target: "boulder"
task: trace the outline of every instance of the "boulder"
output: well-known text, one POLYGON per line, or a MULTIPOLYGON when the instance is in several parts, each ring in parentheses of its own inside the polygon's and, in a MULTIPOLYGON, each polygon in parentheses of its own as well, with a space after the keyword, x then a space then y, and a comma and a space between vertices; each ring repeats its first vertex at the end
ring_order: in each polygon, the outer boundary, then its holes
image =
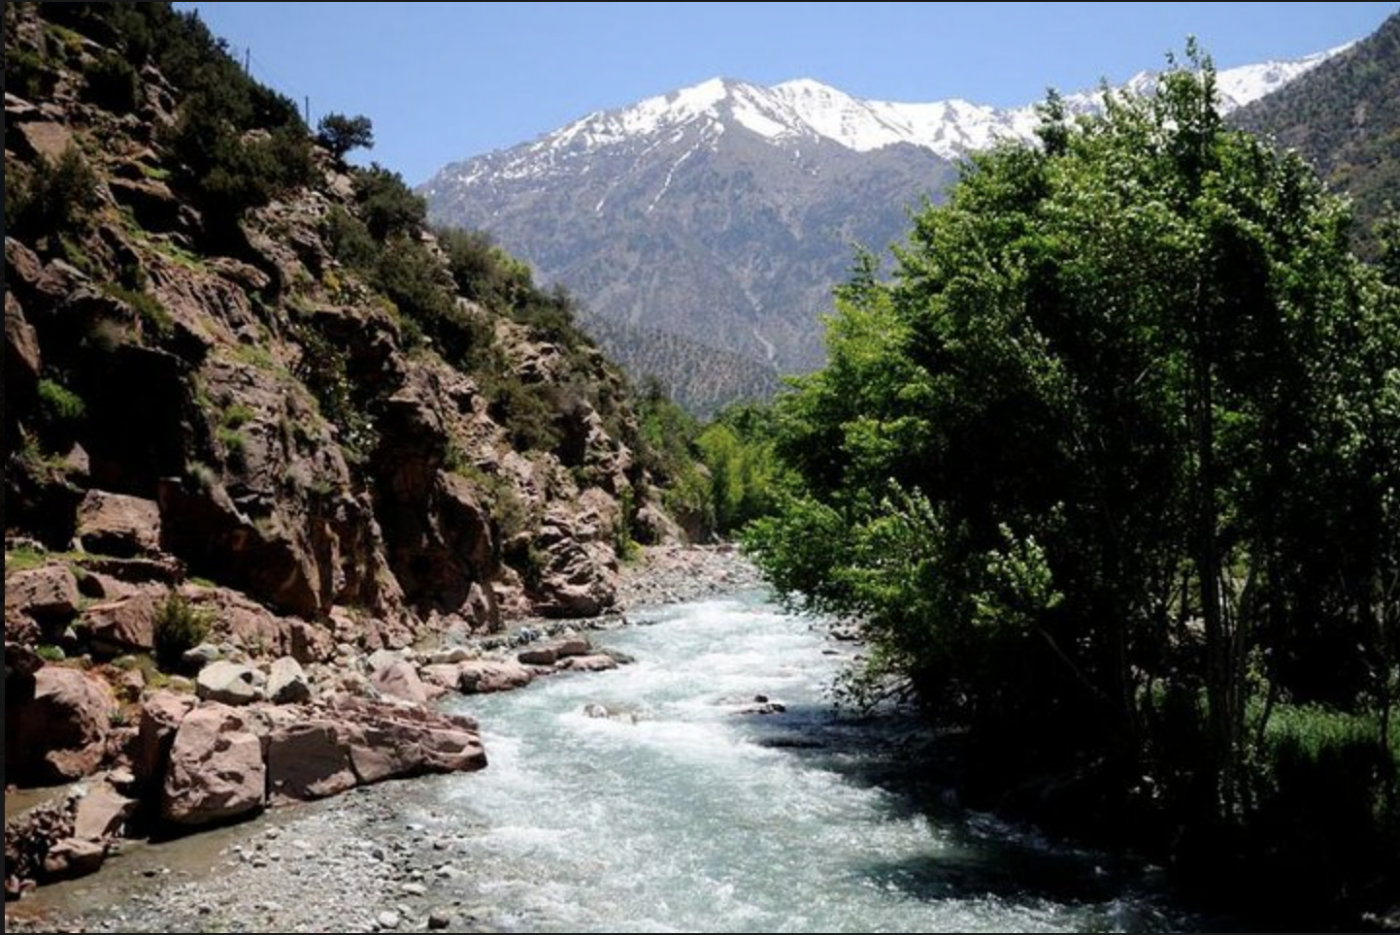
POLYGON ((561 659, 586 655, 592 652, 592 647, 587 639, 580 637, 565 637, 522 650, 517 656, 518 661, 524 664, 548 666, 554 665, 561 659))
POLYGON ((98 656, 112 656, 135 652, 152 652, 155 648, 154 622, 159 606, 166 598, 162 588, 146 587, 129 596, 92 605, 83 614, 82 619, 87 629, 92 650, 98 656))
POLYGON ((51 162, 57 162, 69 148, 73 146, 73 138, 71 132, 64 126, 56 122, 32 121, 19 125, 19 135, 30 156, 43 156, 51 162))
POLYGON ((196 693, 200 699, 235 706, 250 704, 263 699, 265 678, 259 671, 248 666, 226 661, 216 661, 201 670, 196 679, 196 693))
POLYGON ((423 667, 420 671, 420 676, 425 685, 434 686, 447 691, 459 691, 461 684, 461 663, 434 663, 423 667))
POLYGON ((175 735, 182 721, 197 704, 192 696, 162 690, 146 698, 143 704, 135 756, 133 764, 138 784, 148 787, 155 785, 165 774, 175 735))
POLYGON ((160 552, 161 521, 159 508, 156 501, 98 490, 89 490, 80 505, 78 515, 77 538, 84 549, 90 552, 122 557, 130 557, 160 552))
POLYGON ((469 718, 450 715, 420 707, 402 707, 347 697, 332 701, 326 712, 342 723, 342 738, 347 746, 352 767, 360 781, 367 784, 387 779, 434 773, 477 770, 486 766, 486 758, 478 736, 476 722, 469 718))
POLYGON ((437 665, 445 665, 463 662, 473 658, 476 653, 464 646, 455 646, 432 653, 429 659, 430 664, 437 665))
POLYGON ((282 657, 272 663, 268 678, 266 692, 269 700, 277 704, 292 704, 308 701, 312 696, 311 686, 304 670, 294 657, 282 657))
POLYGON ((499 660, 472 660, 460 664, 459 670, 460 676, 459 686, 461 691, 468 694, 479 693, 490 693, 515 689, 529 684, 533 678, 533 672, 517 661, 499 660))
POLYGON ((199 671, 224 657, 223 651, 217 646, 211 643, 204 642, 185 651, 181 657, 181 665, 188 671, 199 671))
POLYGON ((269 737, 267 760, 269 787, 272 804, 318 799, 338 794, 356 786, 359 780, 351 766, 348 746, 342 741, 342 729, 333 722, 319 720, 312 722, 302 722, 275 729, 269 737))
POLYGON ((425 709, 339 695, 311 707, 297 721, 274 727, 268 741, 268 764, 270 787, 274 803, 320 798, 339 793, 354 786, 422 774, 481 769, 486 763, 475 720, 425 709))
POLYGON ((249 723, 235 709, 215 703, 198 707, 185 716, 175 735, 163 789, 162 816, 176 825, 197 826, 251 814, 261 810, 265 803, 267 772, 263 757, 261 739, 248 729, 249 723))
POLYGON ((135 812, 137 805, 136 800, 123 796, 108 782, 104 780, 90 784, 78 800, 74 817, 74 837, 96 842, 101 842, 121 835, 125 824, 135 812))
POLYGON ((5 377, 7 388, 13 391, 23 390, 26 396, 39 378, 42 367, 42 358, 36 331, 26 318, 18 299, 12 292, 5 291, 5 377))
POLYGON ((561 660, 556 664, 556 668, 562 671, 602 671, 618 668, 618 662, 610 655, 599 653, 590 655, 572 656, 561 660))
POLYGON ((10 575, 5 578, 5 603, 7 612, 14 611, 28 615, 32 619, 42 622, 67 619, 76 614, 80 598, 77 580, 67 564, 51 564, 10 575))
POLYGON ((371 676, 371 683, 382 693, 416 704, 425 704, 428 699, 428 693, 414 666, 404 661, 398 661, 374 670, 371 676))
POLYGON ((81 778, 95 771, 104 757, 110 724, 110 713, 116 706, 115 698, 105 683, 78 670, 46 665, 33 674, 32 694, 6 699, 6 778, 12 780, 59 783, 81 778))

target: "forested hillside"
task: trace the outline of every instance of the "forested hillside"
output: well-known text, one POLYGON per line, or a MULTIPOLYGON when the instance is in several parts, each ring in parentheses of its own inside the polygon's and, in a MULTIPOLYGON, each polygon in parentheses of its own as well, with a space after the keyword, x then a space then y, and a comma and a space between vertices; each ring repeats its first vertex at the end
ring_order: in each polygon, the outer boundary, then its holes
POLYGON ((1400 204, 1400 13, 1389 17, 1374 34, 1277 92, 1236 113, 1231 119, 1237 126, 1274 137, 1282 147, 1298 150, 1339 190, 1353 196, 1364 250, 1373 255, 1377 245, 1370 229, 1382 216, 1387 204, 1400 204))

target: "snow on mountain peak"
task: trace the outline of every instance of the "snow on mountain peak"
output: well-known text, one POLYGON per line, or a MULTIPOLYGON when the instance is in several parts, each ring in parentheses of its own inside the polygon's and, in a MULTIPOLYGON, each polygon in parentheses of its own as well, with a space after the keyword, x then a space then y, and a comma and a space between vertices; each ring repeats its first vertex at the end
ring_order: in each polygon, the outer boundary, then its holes
MULTIPOLYGON (((860 153, 900 144, 927 149, 946 159, 956 159, 1006 140, 1033 140, 1038 118, 1034 105, 1014 108, 995 108, 958 99, 911 103, 860 99, 810 77, 798 78, 767 87, 718 77, 619 109, 592 113, 526 147, 528 153, 545 156, 548 164, 627 141, 673 136, 699 126, 705 139, 714 141, 735 124, 777 145, 824 140, 860 153)), ((1264 62, 1220 71, 1217 79, 1222 108, 1227 113, 1276 90, 1349 46, 1344 46, 1296 60, 1264 62)), ((1093 90, 1066 96, 1073 112, 1096 111, 1101 105, 1101 93, 1093 90)), ((1152 93, 1159 73, 1144 71, 1133 76, 1121 87, 1131 94, 1152 93)), ((507 170, 531 175, 544 167, 521 165, 507 170)))

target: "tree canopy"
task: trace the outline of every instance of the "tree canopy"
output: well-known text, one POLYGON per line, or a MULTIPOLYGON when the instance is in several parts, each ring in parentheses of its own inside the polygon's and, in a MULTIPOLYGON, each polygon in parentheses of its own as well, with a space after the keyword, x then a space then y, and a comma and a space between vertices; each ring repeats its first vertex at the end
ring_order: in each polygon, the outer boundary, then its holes
MULTIPOLYGON (((872 648, 855 688, 866 697, 906 689, 943 719, 970 725, 976 759, 1014 783, 1031 775, 1071 775, 1105 814, 1179 817, 1191 827, 1265 827, 1306 820, 1284 809, 1287 750, 1311 749, 1309 781, 1338 783, 1343 760, 1352 818, 1307 832, 1375 858, 1385 832, 1396 838, 1394 698, 1400 685, 1400 324, 1396 291, 1350 253, 1350 214, 1303 163, 1224 125, 1215 104, 1214 70, 1192 52, 1189 65, 1170 69, 1150 99, 1109 98, 1106 116, 1069 122, 1054 96, 1045 104, 1039 149, 1006 147, 972 159, 946 205, 920 212, 890 282, 878 281, 876 259, 862 256, 828 323, 829 363, 777 404, 777 452, 801 476, 801 491, 751 531, 750 547, 780 589, 820 610, 864 619, 872 648), (1352 725, 1330 737, 1308 711, 1352 725)), ((1312 890, 1348 872, 1348 863, 1307 882, 1312 890)))

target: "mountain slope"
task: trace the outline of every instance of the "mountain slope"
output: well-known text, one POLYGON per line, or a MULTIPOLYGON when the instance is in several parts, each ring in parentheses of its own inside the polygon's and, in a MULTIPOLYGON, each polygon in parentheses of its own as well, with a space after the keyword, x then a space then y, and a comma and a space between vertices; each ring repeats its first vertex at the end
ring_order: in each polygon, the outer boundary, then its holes
POLYGON ((1281 146, 1297 150, 1338 187, 1353 196, 1363 241, 1388 200, 1400 203, 1400 13, 1388 18, 1375 33, 1288 87, 1240 111, 1233 118, 1238 125, 1255 132, 1272 135, 1281 146))
MULTIPOLYGON (((906 209, 939 195, 956 176, 958 159, 1002 141, 1030 141, 1037 121, 1034 106, 1000 109, 954 100, 923 103, 868 102, 806 78, 766 87, 725 79, 715 79, 614 111, 593 113, 533 142, 447 166, 422 188, 435 222, 490 230, 507 248, 528 258, 547 279, 567 284, 592 307, 594 320, 610 317, 628 325, 629 356, 637 356, 638 326, 730 352, 778 373, 806 371, 823 360, 818 316, 830 308, 830 287, 846 278, 855 242, 881 250, 907 227, 906 209)), ((1239 107, 1305 74, 1330 52, 1294 62, 1265 63, 1221 72, 1222 97, 1227 108, 1239 107)), ((691 390, 687 371, 672 369, 658 375, 682 398, 745 398, 752 389, 734 384, 722 389, 691 390)), ((1097 108, 1096 91, 1067 97, 1072 112, 1097 108)), ((618 331, 598 330, 604 348, 622 354, 618 331)), ((1127 85, 1140 93, 1153 87, 1156 76, 1142 72, 1127 85)), ((676 355, 648 351, 648 359, 682 361, 676 355)))
POLYGON ((465 238, 434 238, 424 227, 424 207, 397 176, 382 169, 352 170, 315 146, 291 101, 248 79, 196 17, 177 14, 166 5, 6 5, 6 530, 61 551, 82 540, 93 504, 125 503, 127 533, 94 540, 173 562, 162 582, 178 584, 185 567, 221 586, 200 599, 254 601, 311 625, 321 641, 403 646, 437 630, 493 628, 511 612, 593 616, 613 604, 617 564, 615 532, 657 494, 645 469, 627 380, 572 324, 567 303, 535 287, 526 268, 465 238), (512 299, 487 298, 472 278, 509 277, 512 299))

